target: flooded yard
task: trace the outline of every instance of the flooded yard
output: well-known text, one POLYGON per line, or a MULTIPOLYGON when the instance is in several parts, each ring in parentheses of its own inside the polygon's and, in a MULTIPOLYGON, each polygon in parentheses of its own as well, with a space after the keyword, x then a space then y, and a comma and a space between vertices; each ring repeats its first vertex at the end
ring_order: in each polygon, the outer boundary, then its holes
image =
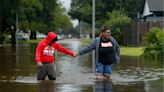
MULTIPOLYGON (((36 79, 36 68, 35 55, 35 51, 37 44, 19 44, 16 46, 11 46, 9 45, 0 47, 0 52, 1 50, 0 57, 0 92, 163 92, 163 61, 157 61, 145 59, 141 57, 137 57, 121 56, 121 61, 120 65, 114 67, 114 71, 111 77, 111 80, 105 81, 94 81, 94 74, 92 70, 92 64, 91 60, 92 54, 90 53, 74 58, 70 56, 57 52, 56 57, 55 55, 56 60, 55 65, 56 63, 57 79, 55 82, 50 81, 46 81, 39 83, 36 79)), ((59 41, 63 46, 75 52, 80 49, 82 45, 78 39, 66 39, 68 40, 59 41)))

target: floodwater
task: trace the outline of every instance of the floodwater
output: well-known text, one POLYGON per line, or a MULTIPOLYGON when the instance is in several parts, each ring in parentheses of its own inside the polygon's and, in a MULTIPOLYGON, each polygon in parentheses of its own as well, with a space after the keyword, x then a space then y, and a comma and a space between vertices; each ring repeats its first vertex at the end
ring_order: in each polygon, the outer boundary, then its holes
MULTIPOLYGON (((35 51, 37 44, 19 44, 16 46, 12 46, 8 45, 0 47, 0 92, 163 92, 163 75, 164 77, 163 68, 163 61, 159 61, 144 59, 140 57, 135 57, 121 56, 121 61, 120 65, 114 67, 114 71, 111 77, 111 80, 101 81, 94 81, 94 75, 92 67, 91 57, 92 57, 91 53, 90 53, 74 58, 68 55, 62 54, 64 53, 59 52, 55 55, 56 61, 57 80, 55 82, 46 80, 47 81, 38 82, 36 79, 36 68, 35 55, 35 51)), ((59 41, 60 45, 61 44, 65 47, 75 52, 79 50, 82 46, 78 39, 67 39, 67 40, 59 41)))

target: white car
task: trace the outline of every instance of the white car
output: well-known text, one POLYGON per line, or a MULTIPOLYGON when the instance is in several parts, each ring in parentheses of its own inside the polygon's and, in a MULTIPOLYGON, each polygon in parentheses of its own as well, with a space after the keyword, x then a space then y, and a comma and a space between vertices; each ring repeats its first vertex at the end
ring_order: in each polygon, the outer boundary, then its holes
POLYGON ((29 40, 30 38, 28 34, 26 33, 20 33, 16 34, 16 39, 21 40, 29 40))
POLYGON ((36 35, 37 39, 42 39, 47 37, 47 35, 39 33, 39 34, 36 35))

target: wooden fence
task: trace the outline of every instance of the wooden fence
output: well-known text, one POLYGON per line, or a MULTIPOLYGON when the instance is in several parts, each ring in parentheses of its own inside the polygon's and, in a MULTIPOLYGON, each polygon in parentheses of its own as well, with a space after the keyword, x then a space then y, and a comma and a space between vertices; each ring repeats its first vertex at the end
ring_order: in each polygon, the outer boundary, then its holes
POLYGON ((164 22, 155 22, 157 23, 150 22, 146 22, 140 21, 138 22, 133 22, 129 25, 127 25, 124 29, 123 37, 122 42, 124 44, 130 46, 139 46, 143 45, 144 41, 144 38, 147 32, 149 32, 152 27, 155 27, 162 28, 163 30, 164 26, 164 22))

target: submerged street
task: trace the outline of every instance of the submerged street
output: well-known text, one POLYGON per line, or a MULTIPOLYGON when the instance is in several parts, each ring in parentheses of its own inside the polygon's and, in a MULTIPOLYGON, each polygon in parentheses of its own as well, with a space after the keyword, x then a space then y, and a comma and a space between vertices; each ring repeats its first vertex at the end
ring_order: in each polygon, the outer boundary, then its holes
MULTIPOLYGON (((120 65, 114 67, 114 71, 111 77, 111 80, 101 81, 94 81, 94 75, 92 67, 92 52, 75 58, 64 54, 58 51, 55 56, 56 60, 55 62, 56 66, 57 76, 57 80, 54 82, 49 81, 45 81, 40 83, 36 80, 36 68, 35 55, 35 51, 37 44, 19 44, 15 46, 8 45, 0 47, 0 52, 1 50, 0 57, 0 92, 163 92, 163 75, 164 77, 163 70, 163 63, 158 61, 153 61, 144 59, 140 57, 121 56, 121 61, 120 65)), ((65 47, 75 52, 82 48, 82 44, 78 39, 72 38, 74 39, 68 39, 57 41, 65 47)))

